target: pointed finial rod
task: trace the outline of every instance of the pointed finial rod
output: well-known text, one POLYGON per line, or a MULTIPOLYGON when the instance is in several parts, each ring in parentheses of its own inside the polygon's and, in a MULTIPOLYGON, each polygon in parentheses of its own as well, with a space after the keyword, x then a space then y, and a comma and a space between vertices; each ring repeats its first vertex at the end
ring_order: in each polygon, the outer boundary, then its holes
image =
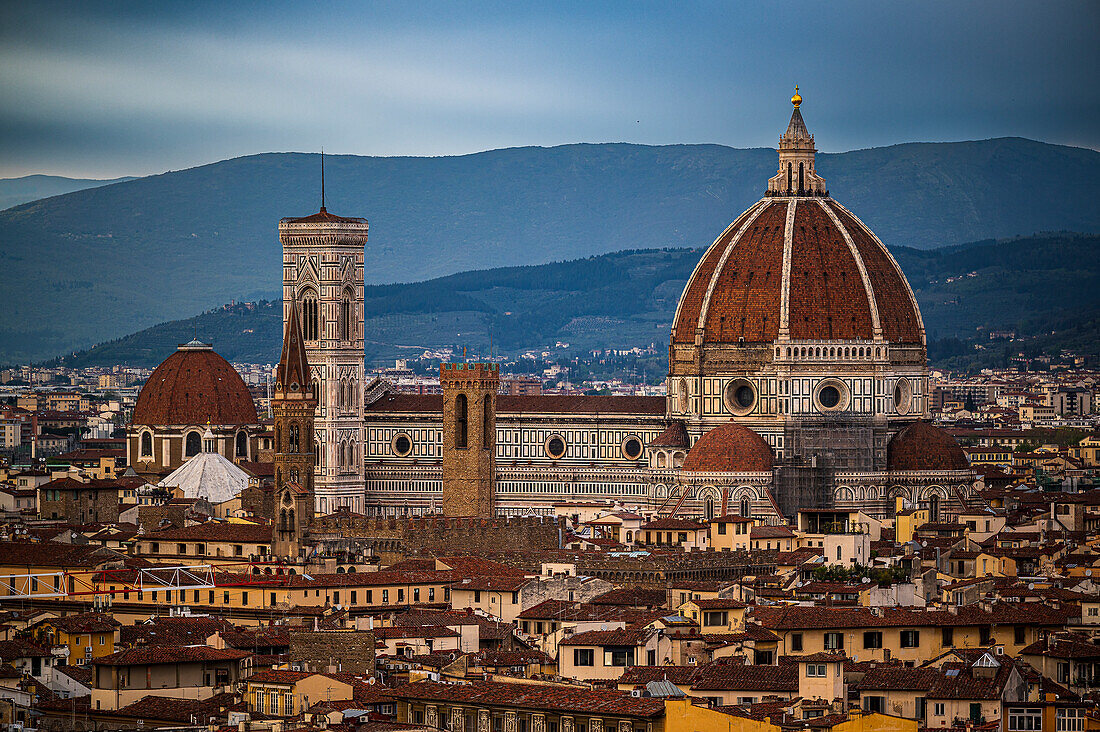
POLYGON ((321 152, 321 207, 320 209, 322 212, 326 210, 325 205, 325 192, 324 169, 324 153, 322 147, 321 152))
POLYGON ((799 87, 796 84, 795 89, 795 94, 792 96, 791 101, 795 108, 799 107, 802 101, 802 98, 798 92, 799 87))

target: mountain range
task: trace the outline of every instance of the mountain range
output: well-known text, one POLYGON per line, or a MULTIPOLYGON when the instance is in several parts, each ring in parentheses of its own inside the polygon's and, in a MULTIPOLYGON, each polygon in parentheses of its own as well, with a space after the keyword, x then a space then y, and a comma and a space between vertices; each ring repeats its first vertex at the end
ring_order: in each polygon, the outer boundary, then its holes
MULTIPOLYGON (((775 151, 704 145, 581 144, 550 148, 513 148, 463 156, 438 158, 325 156, 329 211, 369 218, 372 227, 365 265, 368 283, 410 282, 484 268, 555 262, 623 250, 706 247, 736 215, 758 198, 776 165, 775 151)), ((318 155, 271 152, 64 194, 0 211, 0 297, 7 307, 0 325, 0 363, 36 361, 82 348, 233 301, 278 298, 281 263, 277 219, 316 212, 320 199, 318 155)), ((980 239, 1056 230, 1100 232, 1098 152, 1013 138, 974 142, 910 144, 818 156, 817 166, 835 197, 859 215, 892 248, 932 249, 980 239)))
MULTIPOLYGON (((375 364, 445 346, 470 346, 475 352, 486 353, 491 343, 506 355, 568 341, 574 351, 656 345, 653 373, 661 372, 671 322, 680 294, 702 252, 699 248, 625 251, 561 263, 466 272, 413 284, 368 286, 365 291, 365 332, 367 361, 375 364)), ((1056 234, 1006 240, 990 240, 932 250, 899 247, 894 253, 918 297, 934 363, 956 367, 997 365, 989 359, 1041 346, 1071 347, 1095 360, 1100 354, 1100 260, 1096 257, 1100 236, 1056 234), (997 344, 996 354, 989 350, 991 331, 1013 331, 1024 340, 997 344)), ((276 300, 222 306, 189 319, 162 324, 64 359, 71 366, 126 364, 154 367, 180 343, 196 337, 212 342, 219 353, 233 361, 272 363, 278 358, 281 336, 281 306, 276 300)))
POLYGON ((90 188, 133 180, 133 176, 111 179, 81 179, 37 174, 14 178, 0 179, 0 210, 6 209, 27 202, 90 188))

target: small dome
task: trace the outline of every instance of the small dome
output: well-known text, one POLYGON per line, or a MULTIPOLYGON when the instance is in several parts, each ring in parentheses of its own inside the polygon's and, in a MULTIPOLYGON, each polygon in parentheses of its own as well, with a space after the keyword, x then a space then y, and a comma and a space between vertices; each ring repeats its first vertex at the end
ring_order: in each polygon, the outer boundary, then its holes
POLYGON ((194 341, 181 346, 154 370, 140 392, 134 408, 132 424, 153 426, 211 424, 216 426, 254 424, 259 421, 253 400, 243 380, 229 362, 213 351, 210 345, 194 341))
POLYGON ((898 432, 890 441, 887 448, 887 466, 889 471, 937 471, 970 470, 970 464, 962 448, 952 436, 925 421, 917 421, 898 432))
POLYGON ((704 434, 689 451, 681 468, 683 472, 729 472, 733 473, 754 472, 770 472, 773 465, 774 455, 768 443, 753 430, 734 422, 728 422, 704 434))

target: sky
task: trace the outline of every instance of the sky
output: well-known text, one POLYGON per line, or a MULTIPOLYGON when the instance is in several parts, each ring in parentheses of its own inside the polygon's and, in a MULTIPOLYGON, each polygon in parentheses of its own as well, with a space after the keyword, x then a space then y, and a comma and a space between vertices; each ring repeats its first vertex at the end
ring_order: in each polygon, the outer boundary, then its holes
POLYGON ((372 155, 452 155, 513 146, 619 141, 650 144, 715 143, 737 147, 773 147, 790 114, 790 95, 799 84, 804 117, 823 151, 839 151, 915 141, 946 141, 1015 136, 1100 149, 1100 42, 1100 2, 936 1, 597 2, 226 2, 15 2, 0 0, 0 178, 38 173, 95 178, 152 174, 270 150, 372 155))

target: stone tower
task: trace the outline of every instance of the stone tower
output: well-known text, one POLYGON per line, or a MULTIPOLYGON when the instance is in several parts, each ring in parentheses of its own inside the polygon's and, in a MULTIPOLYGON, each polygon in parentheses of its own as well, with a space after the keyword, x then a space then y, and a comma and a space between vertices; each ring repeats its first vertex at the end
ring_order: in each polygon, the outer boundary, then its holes
POLYGON ((364 364, 363 321, 364 251, 369 231, 366 219, 337 216, 326 211, 323 200, 319 213, 302 218, 285 218, 278 224, 283 253, 283 287, 284 323, 288 322, 294 302, 300 310, 302 336, 317 395, 315 445, 316 461, 314 487, 316 511, 326 514, 343 505, 356 512, 361 512, 364 488, 363 437, 363 392, 364 364))
POLYGON ((314 513, 314 475, 315 457, 313 435, 317 400, 315 386, 303 342, 297 304, 291 303, 272 399, 272 407, 276 440, 274 462, 275 474, 274 509, 276 555, 292 555, 304 529, 311 523, 314 513))
POLYGON ((489 363, 441 364, 440 378, 443 394, 443 511, 445 516, 463 516, 492 517, 495 512, 496 471, 496 401, 499 384, 499 366, 489 363))

